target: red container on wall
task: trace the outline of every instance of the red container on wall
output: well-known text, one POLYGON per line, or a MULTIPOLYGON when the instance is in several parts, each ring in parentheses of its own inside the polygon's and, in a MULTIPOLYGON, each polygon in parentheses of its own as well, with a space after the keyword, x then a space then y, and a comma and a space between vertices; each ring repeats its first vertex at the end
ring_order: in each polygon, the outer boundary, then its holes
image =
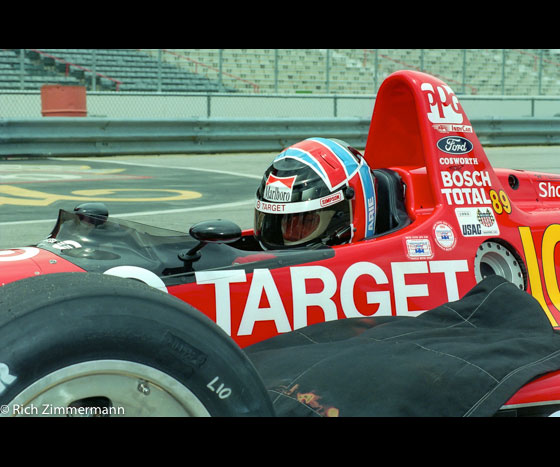
POLYGON ((42 116, 83 117, 87 116, 86 97, 86 88, 82 86, 48 85, 41 86, 41 100, 42 116))

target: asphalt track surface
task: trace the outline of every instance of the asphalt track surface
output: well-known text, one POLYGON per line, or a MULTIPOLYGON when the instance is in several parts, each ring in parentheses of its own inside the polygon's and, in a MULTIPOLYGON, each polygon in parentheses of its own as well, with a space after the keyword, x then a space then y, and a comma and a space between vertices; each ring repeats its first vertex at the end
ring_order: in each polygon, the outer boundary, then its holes
MULTIPOLYGON (((271 152, 248 154, 190 155, 132 156, 69 158, 14 158, 0 161, 0 248, 11 248, 36 244, 47 236, 54 225, 59 209, 73 210, 77 204, 92 201, 103 201, 107 206, 111 216, 129 219, 147 224, 185 232, 196 222, 219 218, 232 220, 244 229, 252 227, 255 192, 263 173, 276 154, 271 152)), ((560 173, 560 145, 529 147, 486 148, 486 152, 493 166, 556 173, 560 173)))

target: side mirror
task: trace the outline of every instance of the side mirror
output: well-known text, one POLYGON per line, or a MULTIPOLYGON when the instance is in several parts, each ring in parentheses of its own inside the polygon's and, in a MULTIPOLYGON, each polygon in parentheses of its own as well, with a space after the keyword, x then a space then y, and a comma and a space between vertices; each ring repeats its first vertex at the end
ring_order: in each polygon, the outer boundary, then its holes
POLYGON ((194 225, 190 228, 189 233, 192 237, 199 241, 199 244, 190 250, 179 253, 179 258, 184 261, 197 261, 200 257, 200 250, 206 243, 232 243, 240 239, 242 235, 242 229, 236 224, 227 220, 218 219, 200 222, 194 225))
POLYGON ((208 243, 231 243, 240 239, 242 235, 241 228, 236 224, 227 220, 218 219, 216 220, 203 221, 194 225, 190 228, 189 233, 192 237, 201 242, 208 243))
POLYGON ((85 203, 78 205, 74 208, 74 211, 82 221, 84 221, 96 226, 105 223, 109 215, 108 209, 105 204, 98 202, 91 202, 89 203, 85 203))

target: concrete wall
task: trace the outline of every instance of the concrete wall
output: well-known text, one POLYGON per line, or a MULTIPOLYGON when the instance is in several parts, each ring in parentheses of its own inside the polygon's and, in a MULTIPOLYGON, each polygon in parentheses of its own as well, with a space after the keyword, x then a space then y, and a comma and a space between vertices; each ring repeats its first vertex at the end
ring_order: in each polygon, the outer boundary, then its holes
MULTIPOLYGON (((88 116, 115 119, 125 119, 146 118, 152 119, 201 118, 329 118, 335 117, 346 118, 371 118, 376 96, 350 95, 310 95, 200 94, 147 94, 90 92, 87 96, 87 104, 88 116)), ((506 97, 458 96, 469 118, 531 117, 546 118, 560 116, 560 97, 506 97)), ((32 91, 17 92, 1 91, 0 96, 0 118, 34 118, 41 117, 41 93, 32 91)))

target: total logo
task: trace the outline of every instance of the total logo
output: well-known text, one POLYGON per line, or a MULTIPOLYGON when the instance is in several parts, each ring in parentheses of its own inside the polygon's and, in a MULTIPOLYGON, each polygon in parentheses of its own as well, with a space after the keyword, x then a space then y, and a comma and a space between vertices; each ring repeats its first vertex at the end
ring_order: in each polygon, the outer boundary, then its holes
POLYGON ((440 171, 444 188, 440 191, 444 195, 448 205, 491 205, 492 201, 488 197, 483 187, 492 187, 490 175, 488 171, 440 171))

